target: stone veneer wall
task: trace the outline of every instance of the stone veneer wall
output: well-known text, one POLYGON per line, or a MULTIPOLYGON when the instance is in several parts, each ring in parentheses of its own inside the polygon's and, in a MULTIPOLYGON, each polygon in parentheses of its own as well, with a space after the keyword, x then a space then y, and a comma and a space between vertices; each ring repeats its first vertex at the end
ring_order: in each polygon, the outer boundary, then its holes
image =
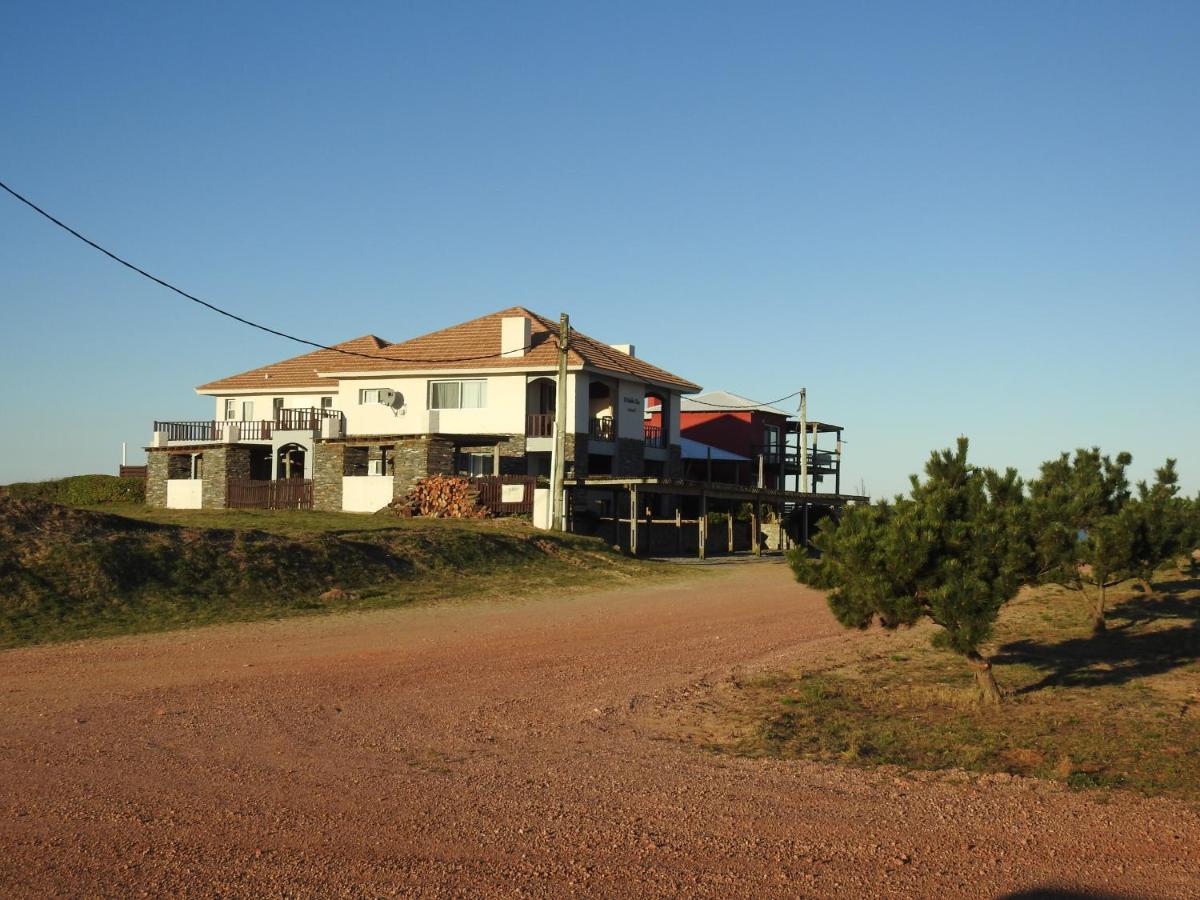
POLYGON ((397 498, 406 496, 420 479, 433 474, 454 474, 454 444, 449 440, 433 436, 423 436, 418 438, 395 440, 395 455, 393 489, 393 496, 397 498))
POLYGON ((250 475, 250 445, 215 445, 207 446, 203 449, 202 496, 201 504, 203 508, 225 508, 227 504, 229 478, 249 479, 250 475))
MULTIPOLYGON (((505 440, 498 445, 500 458, 498 475, 523 475, 527 473, 526 454, 526 436, 522 434, 507 434, 505 440)), ((492 454, 496 448, 490 445, 465 445, 460 447, 459 451, 465 453, 479 453, 492 454)))
POLYGON ((614 475, 640 476, 644 474, 644 441, 639 439, 619 438, 616 443, 616 453, 614 461, 614 475))
POLYGON ((589 472, 589 464, 588 460, 590 436, 587 432, 573 433, 568 432, 564 437, 566 466, 565 470, 568 477, 586 478, 589 472))
POLYGON ((146 505, 155 508, 166 508, 167 500, 168 452, 147 447, 146 505))
POLYGON ((343 491, 344 460, 346 447, 344 443, 318 441, 315 446, 313 470, 313 501, 314 509, 328 511, 342 511, 343 491))
POLYGON ((666 477, 675 479, 679 479, 683 477, 683 467, 681 446, 677 444, 670 444, 668 450, 668 458, 666 466, 666 477))

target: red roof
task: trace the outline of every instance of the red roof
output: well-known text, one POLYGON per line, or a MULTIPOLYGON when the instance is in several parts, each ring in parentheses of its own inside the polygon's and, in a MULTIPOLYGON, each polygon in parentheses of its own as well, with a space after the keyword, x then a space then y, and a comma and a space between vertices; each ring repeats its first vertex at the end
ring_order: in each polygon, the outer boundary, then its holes
MULTIPOLYGON (((197 390, 204 392, 265 387, 332 387, 336 380, 317 373, 367 373, 379 371, 418 371, 454 369, 533 368, 555 369, 557 362, 557 322, 516 306, 393 345, 370 334, 335 346, 339 349, 360 352, 370 358, 328 350, 319 350, 200 386, 197 390), (530 344, 524 356, 501 356, 501 320, 522 315, 530 320, 530 344)), ((572 329, 568 365, 602 370, 691 392, 699 390, 699 386, 572 329)))

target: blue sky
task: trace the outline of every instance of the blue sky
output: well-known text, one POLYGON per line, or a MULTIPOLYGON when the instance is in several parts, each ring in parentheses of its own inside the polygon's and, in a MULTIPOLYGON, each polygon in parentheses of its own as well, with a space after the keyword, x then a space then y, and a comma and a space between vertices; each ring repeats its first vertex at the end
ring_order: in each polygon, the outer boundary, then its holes
MULTIPOLYGON (((105 245, 208 300, 323 342, 372 332, 395 341, 519 302, 553 317, 565 309, 581 330, 611 342, 635 342, 639 355, 702 384, 768 400, 807 386, 812 415, 847 427, 847 481, 878 495, 900 490, 930 451, 967 433, 977 461, 1034 472, 1038 461, 1083 444, 1133 452, 1137 476, 1176 455, 1188 491, 1200 490, 1200 53, 1200 3, 867 4, 15 4, 5 11, 0 178, 105 245)), ((0 482, 115 469, 121 441, 144 445, 153 419, 210 416, 193 386, 300 350, 206 312, 116 266, 8 198, 0 196, 0 369, 6 384, 0 410, 11 434, 0 457, 0 482)))

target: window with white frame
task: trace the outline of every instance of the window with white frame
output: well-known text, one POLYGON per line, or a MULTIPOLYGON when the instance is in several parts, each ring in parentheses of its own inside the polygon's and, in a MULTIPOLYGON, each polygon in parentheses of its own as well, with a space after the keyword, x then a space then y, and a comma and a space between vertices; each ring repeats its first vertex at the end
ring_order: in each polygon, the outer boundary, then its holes
POLYGON ((226 398, 224 401, 224 419, 228 421, 236 420, 237 415, 237 409, 236 400, 233 398, 226 398))
POLYGON ((485 408, 486 404, 486 379, 473 379, 475 380, 431 381, 429 387, 429 408, 433 410, 485 408))
POLYGON ((401 401, 398 405, 403 405, 401 398, 388 388, 364 388, 359 390, 359 405, 372 404, 386 404, 394 402, 397 400, 401 401))
POLYGON ((254 417, 254 401, 242 401, 242 421, 252 421, 254 417))

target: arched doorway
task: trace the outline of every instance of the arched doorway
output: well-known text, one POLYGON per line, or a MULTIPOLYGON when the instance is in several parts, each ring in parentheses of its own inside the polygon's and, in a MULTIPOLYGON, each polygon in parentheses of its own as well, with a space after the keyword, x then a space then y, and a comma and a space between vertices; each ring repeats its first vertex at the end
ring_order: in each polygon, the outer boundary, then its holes
POLYGON ((278 449, 276 456, 276 480, 304 479, 306 467, 306 449, 298 444, 290 443, 282 446, 278 449))

